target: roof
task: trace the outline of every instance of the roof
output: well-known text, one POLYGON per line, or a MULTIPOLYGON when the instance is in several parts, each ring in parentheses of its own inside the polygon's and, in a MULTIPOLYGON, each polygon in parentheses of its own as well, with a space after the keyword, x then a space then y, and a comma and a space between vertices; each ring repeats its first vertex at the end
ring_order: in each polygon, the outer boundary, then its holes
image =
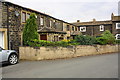
POLYGON ((120 21, 120 16, 113 16, 112 19, 112 21, 120 21))
POLYGON ((75 31, 71 32, 71 35, 80 35, 82 33, 79 31, 75 31))
POLYGON ((38 33, 55 33, 66 34, 66 32, 62 31, 58 31, 52 28, 48 27, 43 27, 42 29, 38 30, 38 33))
POLYGON ((34 10, 30 8, 24 7, 14 3, 4 0, 0 0, 0 1, 5 3, 14 5, 25 9, 30 10, 35 12, 49 17, 55 19, 59 21, 61 21, 68 24, 72 25, 76 26, 75 25, 62 20, 56 18, 44 13, 40 12, 36 10, 34 10))
POLYGON ((112 21, 110 20, 106 20, 108 21, 97 21, 85 22, 77 22, 73 23, 74 25, 79 26, 83 26, 86 25, 84 26, 89 25, 103 25, 112 24, 112 21))

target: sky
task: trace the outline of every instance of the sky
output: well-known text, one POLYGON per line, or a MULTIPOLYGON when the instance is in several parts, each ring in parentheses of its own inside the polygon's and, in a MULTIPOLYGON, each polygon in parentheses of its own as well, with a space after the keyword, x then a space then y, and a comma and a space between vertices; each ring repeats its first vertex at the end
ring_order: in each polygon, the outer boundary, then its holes
POLYGON ((114 13, 114 15, 118 15, 118 4, 119 0, 5 0, 7 1, 15 3, 24 7, 30 8, 41 12, 44 13, 45 13, 54 17, 65 21, 68 22, 72 23, 73 22, 77 22, 75 21, 80 20, 80 22, 92 21, 94 17, 97 21, 104 20, 110 20, 111 18, 111 14, 114 13))

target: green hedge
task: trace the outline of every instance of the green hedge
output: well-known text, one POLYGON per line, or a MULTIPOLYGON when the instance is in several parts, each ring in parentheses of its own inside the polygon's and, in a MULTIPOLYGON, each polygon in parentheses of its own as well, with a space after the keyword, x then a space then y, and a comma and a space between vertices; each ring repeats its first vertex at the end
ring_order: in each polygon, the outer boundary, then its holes
POLYGON ((80 35, 78 36, 76 36, 74 41, 80 45, 92 45, 96 43, 96 41, 95 37, 90 36, 86 35, 87 36, 80 35))
POLYGON ((105 45, 108 44, 115 44, 115 37, 114 37, 112 33, 111 35, 111 32, 107 30, 104 32, 103 33, 101 36, 101 37, 96 38, 97 42, 97 44, 105 45))
POLYGON ((120 44, 120 40, 116 40, 116 44, 120 44))
POLYGON ((100 37, 96 37, 96 38, 91 36, 85 35, 87 36, 80 35, 76 36, 74 40, 66 40, 54 42, 42 40, 38 40, 36 39, 32 40, 28 43, 30 47, 31 46, 35 47, 48 46, 54 46, 55 47, 60 46, 65 47, 75 45, 92 45, 97 44, 101 45, 112 44, 120 44, 120 40, 115 40, 115 37, 110 33, 111 32, 107 30, 104 32, 103 33, 100 37))
POLYGON ((34 39, 36 40, 32 40, 29 42, 29 46, 37 47, 46 46, 44 47, 51 46, 55 46, 53 47, 60 46, 65 47, 73 45, 79 45, 76 43, 72 43, 72 41, 67 41, 69 42, 63 41, 52 42, 50 41, 40 40, 34 39))

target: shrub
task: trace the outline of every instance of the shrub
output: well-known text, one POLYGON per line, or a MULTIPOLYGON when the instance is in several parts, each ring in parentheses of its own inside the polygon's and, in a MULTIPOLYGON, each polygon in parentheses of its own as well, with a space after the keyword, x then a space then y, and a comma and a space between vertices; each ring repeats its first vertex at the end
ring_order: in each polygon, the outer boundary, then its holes
POLYGON ((109 44, 115 44, 115 37, 114 37, 112 33, 111 35, 111 32, 107 30, 104 32, 103 33, 101 36, 101 37, 96 38, 98 44, 104 45, 109 44))
POLYGON ((78 35, 80 36, 76 36, 74 42, 78 43, 80 45, 90 45, 95 44, 96 40, 95 38, 87 35, 86 36, 82 35, 78 35))
POLYGON ((54 42, 42 40, 33 39, 35 40, 31 40, 28 44, 30 45, 28 46, 37 47, 45 46, 45 47, 49 46, 53 46, 54 47, 59 46, 66 47, 72 45, 79 45, 76 43, 70 43, 70 41, 60 41, 54 42))
POLYGON ((116 40, 116 43, 119 44, 120 44, 120 40, 116 40))
POLYGON ((35 14, 31 14, 29 19, 27 20, 23 30, 23 44, 27 46, 29 45, 31 40, 36 39, 38 39, 37 27, 35 14))

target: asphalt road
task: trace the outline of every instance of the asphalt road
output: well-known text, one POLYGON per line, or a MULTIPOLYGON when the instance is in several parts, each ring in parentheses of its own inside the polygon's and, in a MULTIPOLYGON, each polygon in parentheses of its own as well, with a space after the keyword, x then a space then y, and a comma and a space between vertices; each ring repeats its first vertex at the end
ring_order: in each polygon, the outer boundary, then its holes
POLYGON ((116 53, 112 54, 108 54, 92 56, 81 57, 69 59, 50 60, 42 61, 22 61, 18 64, 16 65, 12 65, 4 66, 2 69, 2 77, 5 78, 118 78, 118 54, 116 53))

